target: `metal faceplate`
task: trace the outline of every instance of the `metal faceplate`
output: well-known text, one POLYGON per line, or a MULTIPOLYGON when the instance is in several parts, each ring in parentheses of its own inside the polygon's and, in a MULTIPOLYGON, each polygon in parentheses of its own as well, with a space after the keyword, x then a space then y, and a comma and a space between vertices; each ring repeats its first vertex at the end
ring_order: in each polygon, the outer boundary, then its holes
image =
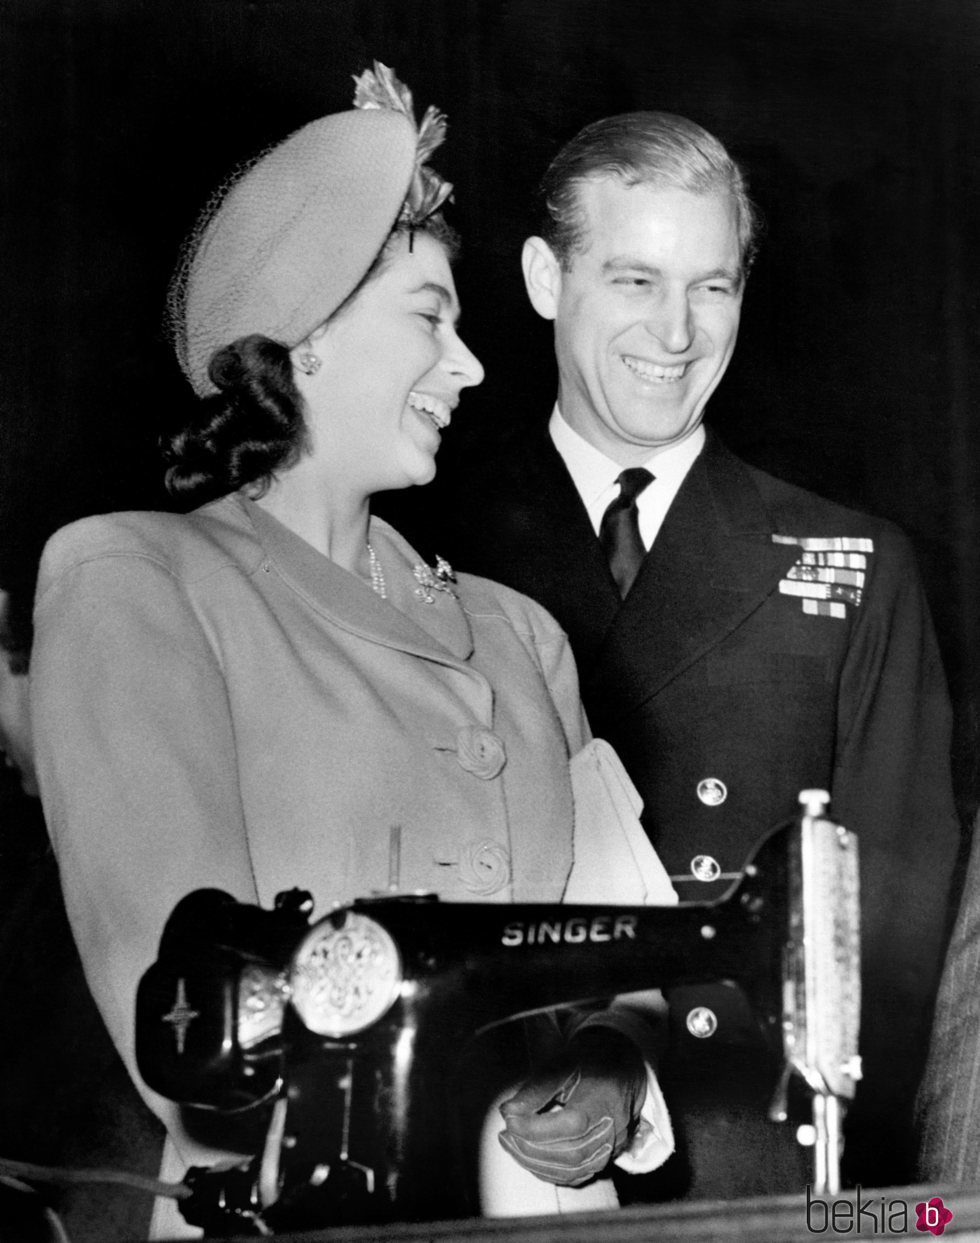
POLYGON ((294 957, 289 976, 292 1003, 307 1029, 317 1034, 338 1038, 363 1031, 384 1015, 398 997, 402 979, 401 959, 396 944, 384 927, 369 917, 349 910, 329 916, 315 925, 301 943, 294 957))
POLYGON ((288 990, 283 972, 273 970, 263 964, 252 963, 245 966, 239 974, 238 985, 238 1023, 237 1030, 238 1042, 243 1050, 251 1050, 281 1032, 288 990))
POLYGON ((857 836, 827 819, 803 815, 793 852, 790 927, 784 976, 784 1047, 788 1059, 814 1091, 852 1099, 861 1074, 858 1044, 860 1013, 860 922, 857 836))

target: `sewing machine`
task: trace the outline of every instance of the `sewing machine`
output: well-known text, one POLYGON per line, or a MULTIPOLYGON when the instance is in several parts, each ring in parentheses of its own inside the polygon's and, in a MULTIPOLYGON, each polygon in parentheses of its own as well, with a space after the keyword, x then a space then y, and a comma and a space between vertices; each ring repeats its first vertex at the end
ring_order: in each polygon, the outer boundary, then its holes
MULTIPOLYGON (((224 1118, 261 1117, 264 1134, 250 1161, 227 1173, 197 1170, 187 1177, 195 1195, 181 1209, 213 1232, 245 1233, 250 1220, 268 1230, 307 1229, 336 1223, 463 1217, 474 1211, 446 1173, 453 1168, 448 1075, 457 1052, 474 1034, 509 1017, 640 990, 719 980, 734 981, 745 991, 766 1041, 784 1057, 785 1079, 798 1076, 812 1096, 815 1194, 839 1190, 840 1113, 860 1076, 857 1042, 859 987, 857 842, 855 836, 828 819, 825 793, 805 790, 801 817, 765 838, 723 900, 669 907, 552 906, 441 903, 429 894, 389 894, 359 901, 311 923, 312 900, 298 889, 279 896, 274 912, 243 905, 216 891, 199 891, 180 902, 164 930, 158 959, 141 982, 137 1007, 137 1059, 144 1080, 164 1096, 224 1118)), ((778 1091, 771 1116, 784 1117, 783 1093, 778 1091)))

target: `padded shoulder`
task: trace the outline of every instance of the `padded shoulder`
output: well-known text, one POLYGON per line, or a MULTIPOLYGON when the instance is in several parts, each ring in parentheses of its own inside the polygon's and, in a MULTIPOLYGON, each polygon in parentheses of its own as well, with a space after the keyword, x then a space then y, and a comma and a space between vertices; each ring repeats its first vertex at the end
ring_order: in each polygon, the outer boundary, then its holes
POLYGON ((232 566, 249 572, 261 562, 262 550, 243 510, 232 498, 224 498, 186 515, 146 511, 129 511, 89 517, 62 528, 48 541, 42 559, 39 577, 39 594, 62 574, 88 563, 116 558, 139 558, 153 561, 173 576, 184 581, 195 581, 232 566))
POLYGON ((906 537, 899 527, 887 520, 834 502, 808 490, 780 479, 746 463, 742 464, 754 483, 776 524, 788 534, 866 537, 878 540, 905 542, 906 537))

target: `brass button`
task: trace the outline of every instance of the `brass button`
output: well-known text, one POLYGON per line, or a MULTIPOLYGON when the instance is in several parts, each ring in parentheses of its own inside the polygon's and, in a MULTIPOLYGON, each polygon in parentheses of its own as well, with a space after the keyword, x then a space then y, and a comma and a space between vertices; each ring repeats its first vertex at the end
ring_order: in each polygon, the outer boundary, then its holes
POLYGON ((727 798, 728 792, 725 783, 718 778, 710 777, 699 781, 697 788, 697 795, 700 801, 707 806, 717 806, 723 803, 727 798))
POLYGON ((721 866, 713 856, 701 854, 694 857, 691 861, 690 868, 692 874, 698 881, 709 882, 717 880, 721 874, 721 866))
POLYGON ((699 1006, 690 1010, 686 1018, 686 1026, 691 1035, 700 1039, 710 1038, 718 1028, 718 1021, 714 1012, 709 1007, 699 1006))

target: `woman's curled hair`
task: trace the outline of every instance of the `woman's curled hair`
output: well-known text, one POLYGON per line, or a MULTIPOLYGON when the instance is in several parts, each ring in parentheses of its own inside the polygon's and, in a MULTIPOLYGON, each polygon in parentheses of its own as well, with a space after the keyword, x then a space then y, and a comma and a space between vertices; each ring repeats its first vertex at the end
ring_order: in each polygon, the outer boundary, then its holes
POLYGON ((197 401, 193 419, 162 441, 167 466, 165 480, 169 493, 199 505, 248 486, 255 497, 266 492, 276 471, 292 466, 308 445, 302 398, 295 384, 288 347, 262 335, 248 335, 215 352, 209 367, 209 378, 219 391, 197 401))

